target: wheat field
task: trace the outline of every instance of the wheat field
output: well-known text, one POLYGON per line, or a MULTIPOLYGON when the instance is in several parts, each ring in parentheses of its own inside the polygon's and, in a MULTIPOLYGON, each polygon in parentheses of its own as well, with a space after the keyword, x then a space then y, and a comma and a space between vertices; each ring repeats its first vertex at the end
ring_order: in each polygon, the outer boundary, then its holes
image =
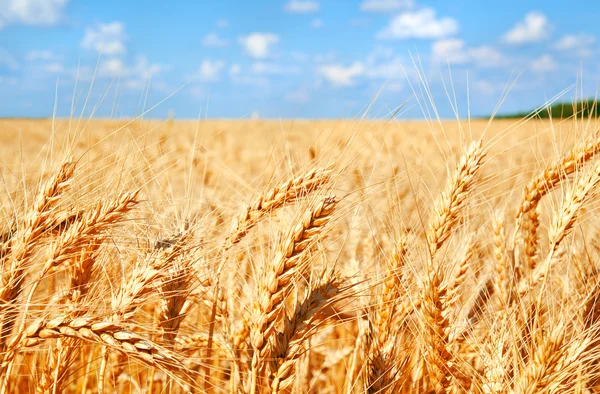
POLYGON ((0 171, 2 179, 0 198, 0 393, 587 393, 600 392, 599 242, 598 189, 600 182, 600 126, 595 119, 542 120, 400 121, 188 121, 47 120, 0 120, 0 171))

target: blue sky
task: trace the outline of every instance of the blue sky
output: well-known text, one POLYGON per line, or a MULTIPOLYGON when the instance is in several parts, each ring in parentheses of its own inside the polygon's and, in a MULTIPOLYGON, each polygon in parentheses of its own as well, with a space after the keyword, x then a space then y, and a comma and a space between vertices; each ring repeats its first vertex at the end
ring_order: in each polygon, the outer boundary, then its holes
POLYGON ((442 118, 454 116, 448 93, 453 87, 460 116, 490 114, 499 102, 508 83, 518 77, 501 108, 501 112, 532 109, 570 86, 578 85, 563 96, 566 101, 578 95, 595 96, 600 84, 600 8, 592 1, 578 1, 576 6, 556 1, 447 1, 393 0, 191 1, 149 2, 53 0, 0 0, 0 117, 43 117, 52 115, 56 104, 57 116, 69 116, 73 106, 78 116, 90 91, 84 114, 116 118, 133 116, 173 95, 147 115, 162 118, 172 111, 178 118, 215 117, 238 118, 337 118, 358 116, 377 96, 370 115, 384 118, 392 109, 409 99, 400 116, 407 118, 423 117, 424 80, 442 118))

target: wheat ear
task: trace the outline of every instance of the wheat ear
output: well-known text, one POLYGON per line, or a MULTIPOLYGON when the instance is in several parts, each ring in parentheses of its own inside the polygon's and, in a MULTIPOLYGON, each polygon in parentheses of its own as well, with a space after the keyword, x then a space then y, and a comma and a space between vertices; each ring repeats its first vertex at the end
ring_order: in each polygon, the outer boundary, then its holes
MULTIPOLYGON (((485 155, 482 146, 481 141, 473 142, 459 161, 455 169, 453 177, 449 181, 439 199, 435 202, 433 214, 427 234, 429 253, 426 275, 421 294, 422 300, 421 309, 425 346, 425 361, 431 386, 436 393, 444 393, 451 388, 452 377, 459 374, 451 349, 452 345, 450 330, 451 308, 447 298, 449 289, 445 279, 444 270, 435 254, 449 237, 453 229, 459 220, 460 214, 464 209, 469 194, 474 185, 477 172, 481 168, 485 155)), ((455 282, 453 286, 461 285, 455 282)))
POLYGON ((600 151, 600 130, 582 145, 573 147, 569 152, 531 180, 525 187, 522 200, 517 210, 515 231, 513 235, 512 244, 515 253, 515 275, 518 281, 523 274, 523 265, 519 258, 517 242, 523 242, 525 249, 526 267, 531 270, 535 269, 537 261, 538 249, 538 236, 539 218, 538 205, 542 198, 560 184, 562 180, 579 169, 600 151))
MULTIPOLYGON (((212 349, 212 341, 218 308, 218 304, 223 297, 220 283, 221 279, 221 272, 225 264, 226 252, 236 244, 262 219, 274 210, 309 194, 330 182, 332 169, 328 167, 323 169, 314 169, 303 175, 289 180, 260 195, 254 202, 247 206, 235 220, 229 233, 225 240, 221 253, 221 260, 218 265, 215 275, 216 279, 214 287, 213 303, 211 311, 207 357, 210 361, 212 349)), ((210 371, 207 364, 204 375, 205 389, 210 385, 210 371)))
POLYGON ((172 377, 174 370, 189 378, 188 371, 180 361, 176 354, 154 343, 150 340, 130 331, 115 323, 106 321, 93 317, 84 316, 72 319, 67 316, 63 315, 49 320, 40 320, 31 324, 19 337, 15 337, 13 341, 18 343, 18 347, 29 347, 34 346, 48 339, 73 338, 105 346, 140 361, 149 366, 157 367, 172 377))
POLYGON ((287 389, 293 382, 296 365, 306 343, 327 318, 331 316, 331 310, 327 311, 327 307, 338 301, 346 290, 341 287, 341 280, 334 274, 321 283, 313 286, 302 302, 296 304, 291 317, 284 319, 281 332, 276 333, 270 342, 271 368, 274 372, 271 387, 272 393, 276 394, 287 389))
POLYGON ((561 209, 554 213, 548 233, 550 248, 549 252, 541 265, 537 266, 533 273, 530 281, 522 280, 519 284, 519 296, 524 297, 532 287, 539 283, 545 286, 549 272, 551 267, 556 253, 561 243, 570 232, 577 218, 577 215, 582 206, 591 193, 600 182, 600 162, 598 162, 575 182, 572 187, 568 189, 561 209))
POLYGON ((305 196, 330 182, 331 170, 329 167, 324 169, 314 169, 303 175, 290 179, 260 195, 253 203, 249 204, 235 220, 223 246, 227 249, 239 242, 261 219, 274 210, 305 196))
POLYGON ((370 332, 367 337, 368 342, 366 358, 367 362, 366 369, 366 388, 368 393, 376 393, 393 390, 397 382, 396 376, 397 370, 396 357, 399 352, 395 349, 398 329, 394 324, 402 324, 403 315, 406 311, 405 305, 407 301, 402 299, 403 289, 403 275, 402 270, 405 265, 408 245, 406 236, 402 235, 397 242, 391 258, 390 266, 383 284, 383 291, 375 313, 374 324, 369 325, 370 332))
POLYGON ((0 293, 0 301, 3 305, 0 317, 0 355, 5 349, 7 339, 13 328, 16 316, 16 312, 13 305, 21 292, 26 268, 30 265, 30 257, 48 227, 52 213, 52 209, 70 184, 76 165, 74 161, 65 161, 55 175, 42 186, 34 203, 27 214, 23 225, 6 243, 3 248, 4 257, 0 262, 5 267, 2 274, 0 293), (7 267, 7 259, 10 260, 7 267))
POLYGON ((509 276, 508 265, 506 259, 506 250, 505 221, 504 215, 501 212, 497 211, 493 217, 492 223, 494 247, 493 252, 495 273, 493 281, 493 285, 497 310, 501 311, 508 307, 510 301, 511 287, 509 284, 509 276))
POLYGON ((264 272, 259 283, 257 296, 258 300, 253 307, 251 321, 250 340, 254 351, 251 372, 252 380, 251 393, 255 394, 259 370, 262 366, 262 361, 270 355, 265 354, 268 350, 267 343, 273 331, 276 320, 282 316, 284 301, 293 287, 296 278, 306 271, 307 266, 306 251, 308 246, 317 240, 324 227, 330 220, 337 201, 334 197, 328 197, 318 201, 315 205, 308 209, 298 222, 283 239, 279 246, 275 256, 264 272))
POLYGON ((450 235, 453 229, 458 222, 460 214, 463 209, 468 195, 475 181, 475 177, 483 162, 485 155, 480 140, 472 143, 466 152, 459 161, 454 171, 453 176, 446 186, 440 197, 434 202, 434 208, 427 234, 430 255, 433 257, 450 235))

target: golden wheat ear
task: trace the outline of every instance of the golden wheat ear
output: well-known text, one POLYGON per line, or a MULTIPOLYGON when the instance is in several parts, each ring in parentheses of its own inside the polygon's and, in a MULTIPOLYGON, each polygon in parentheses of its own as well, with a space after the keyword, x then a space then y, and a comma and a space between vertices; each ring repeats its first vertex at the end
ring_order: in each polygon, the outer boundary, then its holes
POLYGON ((250 334, 250 341, 254 352, 252 360, 252 392, 256 392, 258 375, 266 359, 270 357, 267 344, 273 332, 276 322, 282 318, 285 306, 284 302, 296 282, 307 270, 307 248, 319 238, 320 234, 331 218, 335 207, 338 201, 335 197, 327 197, 316 201, 314 205, 307 209, 298 221, 291 229, 278 246, 275 256, 264 270, 264 274, 260 278, 256 296, 258 300, 253 304, 250 334))
POLYGON ((542 198, 560 185, 563 180, 580 169, 600 151, 600 129, 587 141, 581 145, 576 145, 564 156, 535 176, 525 187, 522 200, 517 210, 515 230, 512 241, 515 254, 515 276, 518 281, 536 268, 539 250, 539 243, 538 228, 540 223, 538 206, 542 198), (520 260, 519 243, 523 245, 524 262, 520 260))
POLYGON ((349 287, 344 287, 341 279, 334 273, 327 276, 317 283, 311 286, 307 294, 302 301, 296 303, 291 313, 291 317, 284 317, 281 330, 275 333, 269 343, 270 367, 273 372, 270 378, 270 386, 273 394, 283 392, 293 384, 299 359, 305 351, 310 339, 317 331, 333 314, 333 310, 329 307, 341 300, 352 296, 349 287))
POLYGON ((438 200, 434 204, 434 209, 427 234, 429 254, 424 281, 421 292, 421 324, 424 336, 424 362, 426 373, 427 385, 437 392, 446 392, 454 386, 454 379, 459 378, 463 375, 453 352, 453 337, 451 333, 453 322, 452 310, 449 297, 456 287, 462 284, 455 281, 449 287, 444 268, 436 255, 443 244, 450 236, 458 222, 460 215, 464 210, 468 198, 474 186, 477 174, 483 163, 485 156, 481 141, 472 143, 460 159, 455 168, 454 173, 438 200))
POLYGON ((227 249, 239 242, 259 221, 274 210, 308 195, 323 186, 330 183, 332 171, 330 167, 322 169, 313 169, 303 175, 290 179, 260 195, 254 202, 247 206, 235 220, 229 233, 225 241, 224 247, 227 249))
POLYGON ((62 196, 70 185, 76 166, 74 161, 69 160, 64 162, 54 176, 41 186, 34 202, 25 216, 23 224, 3 242, 1 263, 3 265, 0 292, 0 299, 5 304, 0 313, 0 354, 6 349, 6 343, 12 331, 18 313, 14 304, 21 293, 26 270, 32 265, 31 257, 34 253, 41 240, 46 234, 52 222, 53 210, 62 196))

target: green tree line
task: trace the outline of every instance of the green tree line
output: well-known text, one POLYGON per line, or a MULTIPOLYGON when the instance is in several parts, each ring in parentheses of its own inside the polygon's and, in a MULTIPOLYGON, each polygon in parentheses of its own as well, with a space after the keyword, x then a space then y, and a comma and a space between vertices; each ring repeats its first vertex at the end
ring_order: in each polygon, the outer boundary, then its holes
POLYGON ((495 117, 507 119, 516 118, 524 118, 530 116, 543 119, 550 118, 568 118, 576 116, 579 117, 597 117, 600 115, 600 111, 597 100, 593 99, 583 101, 579 101, 575 103, 571 102, 565 102, 557 103, 539 110, 535 115, 533 111, 499 115, 495 117))

